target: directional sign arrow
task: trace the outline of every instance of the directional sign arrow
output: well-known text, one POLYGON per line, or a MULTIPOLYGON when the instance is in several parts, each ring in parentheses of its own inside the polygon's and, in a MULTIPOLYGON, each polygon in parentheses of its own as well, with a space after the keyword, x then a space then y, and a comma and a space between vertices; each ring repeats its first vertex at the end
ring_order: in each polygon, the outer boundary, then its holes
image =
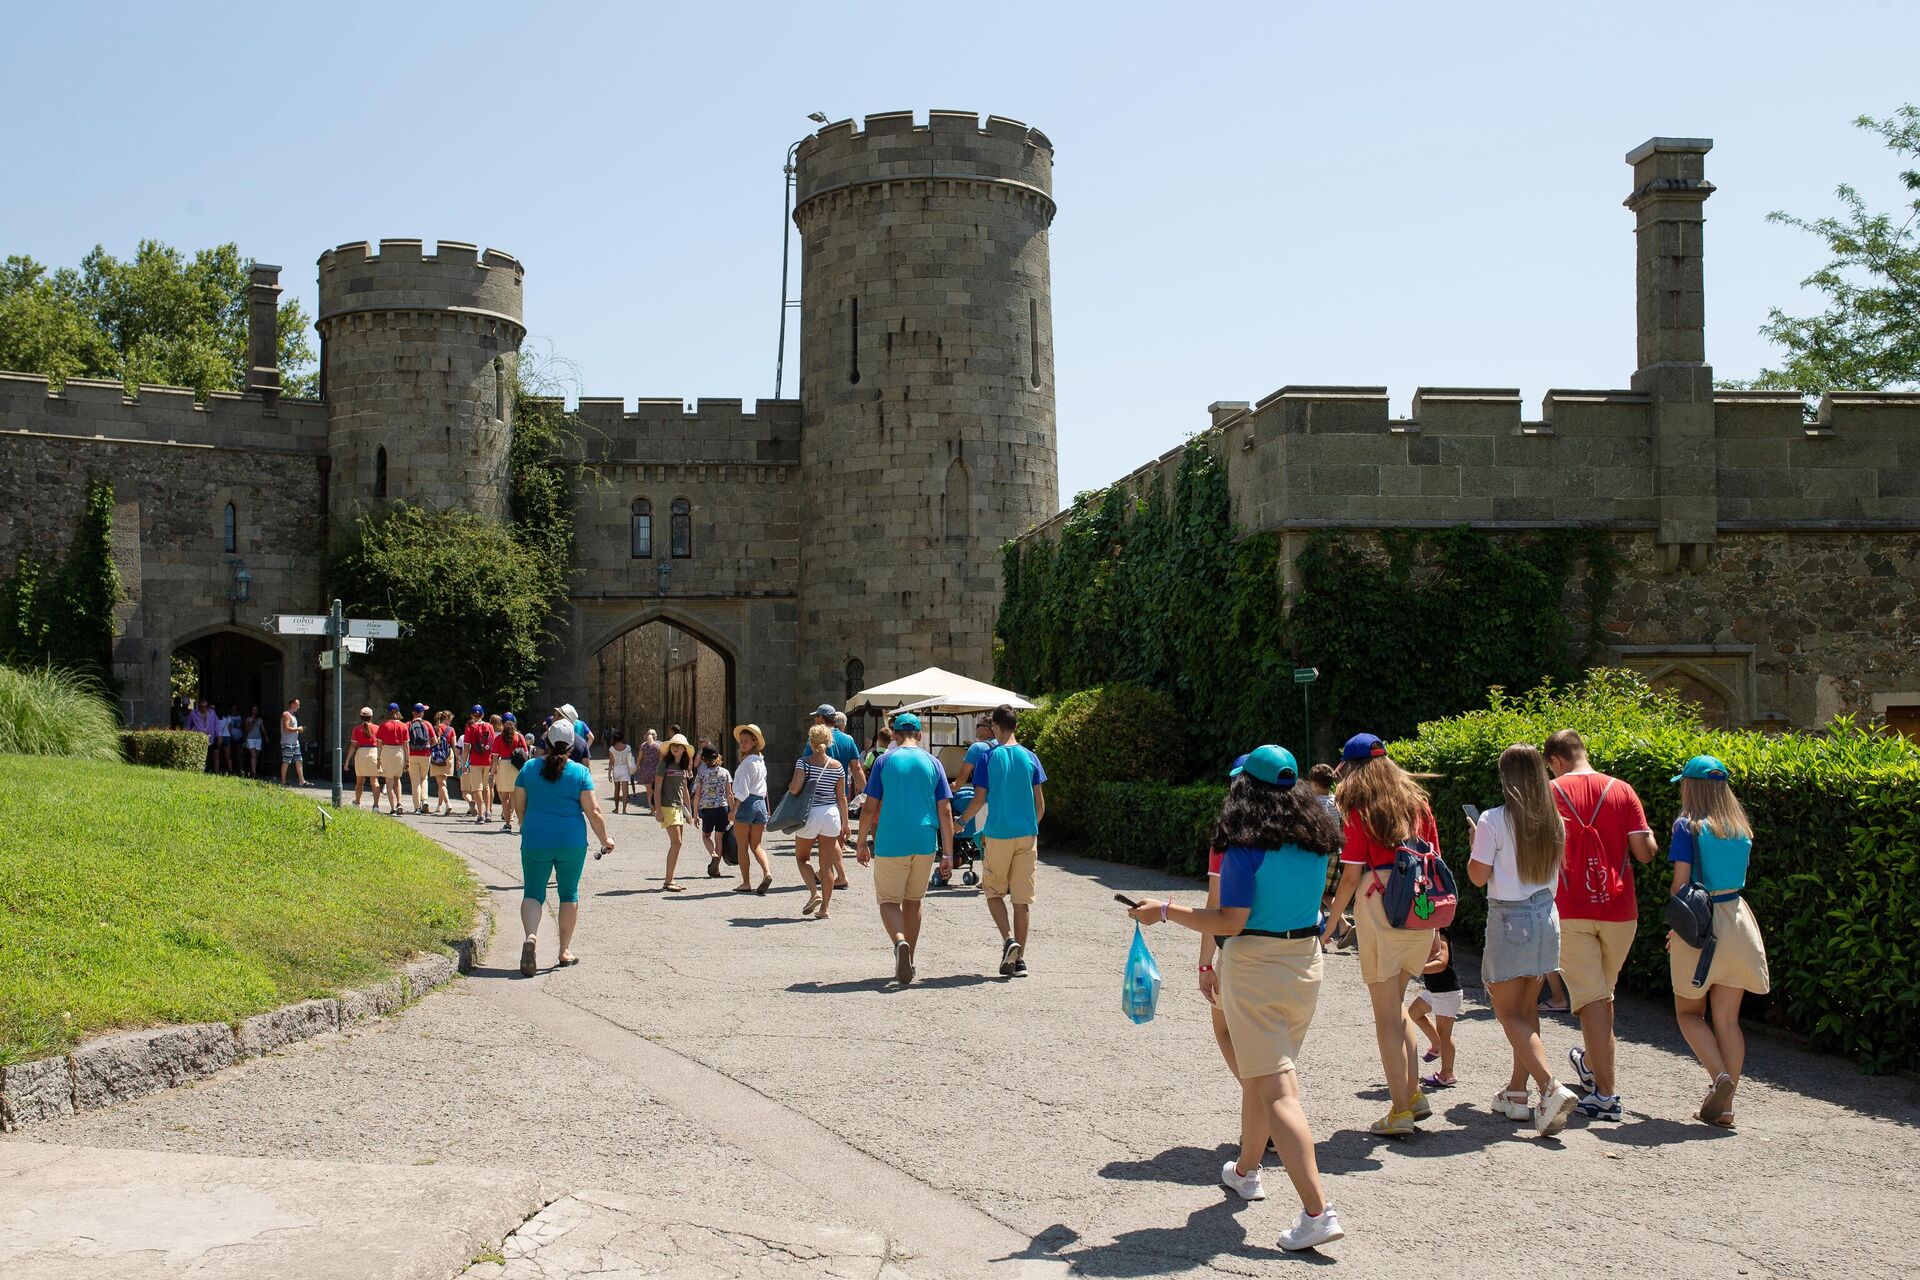
POLYGON ((397 620, 385 619, 349 619, 347 625, 349 636, 373 639, 398 639, 400 635, 400 624, 397 620))
POLYGON ((272 621, 273 628, 278 634, 289 635, 327 635, 329 618, 325 615, 276 615, 272 621))

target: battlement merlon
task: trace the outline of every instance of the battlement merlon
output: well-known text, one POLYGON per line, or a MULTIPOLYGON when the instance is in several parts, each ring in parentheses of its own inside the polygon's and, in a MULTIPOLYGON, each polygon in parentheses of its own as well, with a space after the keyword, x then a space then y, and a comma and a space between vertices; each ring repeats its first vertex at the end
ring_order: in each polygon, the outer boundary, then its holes
POLYGON ((824 126, 799 144, 797 151, 796 213, 812 199, 837 191, 895 181, 936 178, 982 180, 1033 194, 1046 202, 1051 217, 1051 176, 1054 146, 1044 133, 1019 121, 990 115, 984 124, 971 112, 932 111, 926 124, 916 124, 910 111, 870 114, 859 129, 851 119, 824 126))
POLYGON ((640 398, 631 411, 623 398, 582 396, 573 410, 576 460, 592 465, 705 463, 760 465, 798 462, 802 427, 801 402, 793 399, 762 399, 750 411, 741 399, 707 398, 690 403, 678 397, 640 398))
POLYGON ((424 252, 424 241, 413 239, 379 240, 377 252, 366 241, 347 243, 323 253, 318 260, 319 308, 316 324, 322 327, 336 317, 374 312, 457 311, 506 322, 523 334, 523 265, 513 256, 492 248, 483 251, 469 242, 439 241, 433 254, 424 252))
POLYGON ((191 388, 141 385, 133 397, 115 380, 70 378, 56 391, 44 375, 0 372, 0 434, 20 433, 148 444, 324 454, 326 446, 326 410, 319 401, 284 397, 267 398, 234 392, 212 392, 201 402, 191 388))

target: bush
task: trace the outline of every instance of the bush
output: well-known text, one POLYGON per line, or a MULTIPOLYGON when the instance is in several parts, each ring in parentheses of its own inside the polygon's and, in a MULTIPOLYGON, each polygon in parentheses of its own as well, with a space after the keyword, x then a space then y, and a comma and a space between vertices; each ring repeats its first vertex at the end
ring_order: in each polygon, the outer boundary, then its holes
POLYGON ((1018 739, 1037 753, 1039 740, 1056 715, 1060 700, 1049 695, 1037 698, 1033 709, 1018 713, 1018 739))
POLYGON ((0 753, 61 756, 110 761, 119 758, 116 711, 96 682, 86 677, 51 669, 26 670, 0 666, 0 753))
POLYGON ((120 734, 121 753, 127 763, 194 772, 204 771, 208 749, 206 736, 199 732, 184 730, 150 730, 125 731, 120 734))
MULTIPOLYGON (((1920 753, 1904 740, 1838 721, 1822 736, 1705 730, 1673 695, 1653 692, 1633 673, 1602 670, 1575 687, 1543 687, 1516 699, 1496 692, 1488 709, 1421 725, 1416 738, 1391 745, 1392 756, 1407 768, 1444 775, 1429 783, 1445 856, 1464 886, 1469 839, 1462 804, 1490 807, 1498 802, 1497 759, 1514 742, 1542 743, 1555 729, 1574 728, 1585 737, 1594 766, 1635 786, 1664 851, 1678 810, 1678 788, 1669 780, 1689 756, 1705 752, 1722 758, 1757 830, 1747 896, 1766 939, 1773 985, 1767 1019, 1806 1036, 1814 1048, 1849 1055, 1873 1072, 1920 1065, 1920 948, 1914 945, 1913 923, 1920 900, 1920 753)), ((1672 871, 1663 856, 1638 872, 1640 927, 1622 982, 1633 989, 1663 995, 1670 991, 1663 915, 1672 871)), ((1463 940, 1478 940, 1486 919, 1484 894, 1466 889, 1458 922, 1463 940)))
POLYGON ((1089 834, 1098 783, 1121 781, 1171 781, 1189 771, 1175 704, 1166 694, 1135 685, 1117 684, 1082 690, 1060 701, 1037 741, 1030 742, 1047 769, 1047 818, 1060 830, 1073 837, 1089 834))
POLYGON ((1106 860, 1164 870, 1177 875, 1204 876, 1211 831, 1224 800, 1226 788, 1217 784, 1113 783, 1097 783, 1089 828, 1089 854, 1106 860))

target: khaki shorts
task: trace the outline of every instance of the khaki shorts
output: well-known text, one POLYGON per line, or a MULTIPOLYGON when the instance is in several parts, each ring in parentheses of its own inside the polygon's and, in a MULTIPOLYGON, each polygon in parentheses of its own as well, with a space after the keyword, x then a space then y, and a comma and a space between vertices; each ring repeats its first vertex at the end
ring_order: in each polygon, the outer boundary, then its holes
POLYGON ((487 791, 491 770, 491 764, 470 764, 461 776, 460 783, 463 797, 476 800, 487 791))
POLYGON ((510 760, 496 760, 491 767, 491 781, 496 794, 504 797, 515 789, 519 770, 514 767, 510 760))
POLYGON ((1617 979, 1634 939, 1637 927, 1637 921, 1603 921, 1563 918, 1560 923, 1560 970, 1568 992, 1570 1008, 1576 1012, 1597 1000, 1612 1000, 1617 979))
POLYGON ((1324 968, 1318 938, 1285 939, 1243 935, 1230 938, 1220 950, 1218 963, 1219 1003, 1225 1019, 1240 1079, 1253 1079, 1292 1071, 1316 1009, 1324 968))
POLYGON ((874 857, 872 861, 876 898, 879 903, 897 905, 909 901, 920 901, 926 893, 936 858, 934 854, 904 856, 874 857))
POLYGON ((405 776, 407 756, 406 748, 398 745, 382 745, 379 749, 379 774, 384 779, 397 779, 405 776))
POLYGON ((449 757, 446 761, 439 763, 432 763, 429 756, 429 767, 431 776, 437 778, 443 778, 451 776, 454 766, 453 758, 449 757))
POLYGON ((1387 875, 1363 872, 1354 908, 1355 929, 1363 981, 1370 984, 1400 977, 1421 975, 1431 953, 1434 933, 1426 929, 1396 929, 1388 924, 1384 909, 1384 893, 1369 891, 1377 880, 1384 889, 1387 875))
POLYGON ((353 754, 353 770, 358 779, 375 779, 379 773, 379 751, 377 747, 358 747, 353 754))
POLYGON ((1037 849, 1037 836, 1004 838, 983 837, 984 857, 983 891, 990 899, 1011 896, 1014 905, 1030 905, 1035 899, 1037 849))
POLYGON ((1763 995, 1770 991, 1770 974, 1764 943, 1757 921, 1744 898, 1713 904, 1713 931, 1716 946, 1705 984, 1697 987, 1692 983, 1701 953, 1669 931, 1670 974, 1675 997, 1696 1000, 1703 999, 1710 987, 1725 986, 1763 995))

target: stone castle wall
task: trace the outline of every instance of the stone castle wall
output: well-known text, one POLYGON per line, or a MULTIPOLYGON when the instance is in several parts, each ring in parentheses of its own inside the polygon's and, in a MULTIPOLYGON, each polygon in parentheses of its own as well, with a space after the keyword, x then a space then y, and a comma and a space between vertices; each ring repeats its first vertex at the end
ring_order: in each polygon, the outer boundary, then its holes
POLYGON ((1056 510, 1057 478, 1048 234, 1055 208, 1051 193, 1052 143, 1017 120, 935 111, 923 126, 901 111, 826 126, 798 147, 795 222, 801 236, 804 432, 800 452, 808 510, 800 531, 802 592, 799 687, 807 700, 836 695, 854 658, 876 679, 937 664, 982 677, 990 670, 992 622, 1000 591, 993 546, 1056 510))
POLYGON ((43 378, 0 373, 0 510, 0 573, 24 554, 51 565, 66 553, 84 508, 84 493, 92 478, 108 479, 115 486, 115 545, 129 599, 120 608, 113 674, 123 683, 123 712, 133 725, 167 724, 171 656, 177 648, 218 632, 244 636, 267 674, 261 698, 318 696, 317 650, 307 641, 267 634, 258 623, 269 613, 323 610, 320 551, 325 538, 325 412, 318 402, 216 393, 196 405, 190 389, 149 387, 128 398, 119 384, 72 378, 55 394, 43 378), (252 577, 247 603, 229 602, 232 558, 241 558, 252 577), (225 508, 235 507, 235 551, 225 550, 225 508))

